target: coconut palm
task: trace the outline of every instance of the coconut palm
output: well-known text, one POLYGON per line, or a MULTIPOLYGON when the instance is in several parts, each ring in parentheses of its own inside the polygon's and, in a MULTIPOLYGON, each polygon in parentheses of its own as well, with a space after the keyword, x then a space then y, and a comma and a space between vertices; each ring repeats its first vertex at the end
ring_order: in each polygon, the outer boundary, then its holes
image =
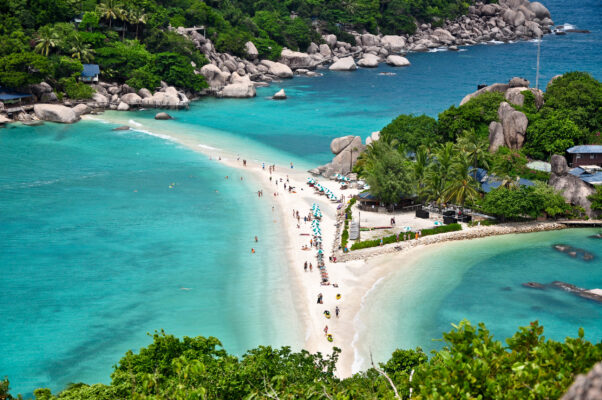
POLYGON ((142 24, 146 24, 148 16, 149 15, 145 14, 143 9, 141 8, 136 7, 129 10, 128 14, 129 14, 130 23, 132 23, 136 24, 136 39, 138 39, 139 25, 142 24))
POLYGON ((116 0, 103 0, 97 7, 97 11, 102 18, 108 19, 109 23, 109 28, 111 28, 113 19, 118 19, 123 12, 121 7, 121 3, 116 0))
POLYGON ((458 146, 462 152, 466 154, 472 164, 473 172, 473 176, 476 181, 477 178, 477 168, 481 165, 486 168, 488 168, 488 162, 489 156, 488 147, 488 143, 485 139, 478 136, 474 129, 472 129, 463 131, 463 136, 458 139, 458 146))
POLYGON ((459 205, 463 210, 465 202, 474 200, 478 197, 477 182, 470 173, 471 171, 471 166, 470 159, 463 154, 459 154, 454 161, 452 168, 452 175, 450 181, 443 192, 443 196, 446 202, 451 202, 459 205))
POLYGON ((412 165, 413 167, 414 179, 416 183, 416 193, 421 199, 424 195, 425 182, 423 180, 424 177, 430 162, 429 152, 425 145, 420 145, 416 151, 415 156, 415 160, 412 165))
POLYGON ((95 53, 89 44, 85 43, 78 37, 77 37, 72 46, 71 51, 72 55, 70 56, 79 60, 85 63, 88 63, 92 61, 94 57, 93 54, 95 53))
POLYGON ((53 27, 47 25, 40 28, 37 33, 37 37, 36 42, 35 51, 46 56, 50 53, 51 48, 58 46, 60 39, 57 32, 53 27))

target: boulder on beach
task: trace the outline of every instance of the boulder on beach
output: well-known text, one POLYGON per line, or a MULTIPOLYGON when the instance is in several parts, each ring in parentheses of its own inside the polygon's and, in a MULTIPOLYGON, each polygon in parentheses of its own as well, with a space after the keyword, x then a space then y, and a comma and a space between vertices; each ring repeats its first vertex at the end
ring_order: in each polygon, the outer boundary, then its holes
POLYGON ((330 145, 330 149, 333 154, 338 154, 346 148, 353 140, 355 136, 351 135, 340 137, 339 137, 332 140, 330 145))
POLYGON ((278 100, 282 100, 287 98, 287 96, 284 90, 285 89, 281 89, 271 97, 273 98, 271 99, 278 100))
POLYGON ((268 60, 262 60, 260 63, 268 68, 267 72, 279 78, 293 78, 293 72, 290 67, 284 64, 279 62, 275 62, 268 60))
POLYGON ((381 45, 390 52, 394 53, 398 53, 402 52, 406 44, 405 38, 401 36, 395 35, 384 35, 381 40, 381 45))
POLYGON ((152 93, 147 89, 145 88, 141 88, 138 92, 138 94, 142 99, 152 97, 152 93))
POLYGON ((386 60, 386 64, 397 67, 408 66, 410 65, 410 62, 405 57, 398 55, 389 55, 386 60))
POLYGON ((342 58, 337 61, 330 66, 329 69, 335 71, 352 71, 357 69, 357 66, 353 58, 354 57, 348 57, 342 58))
POLYGON ((118 104, 117 109, 119 111, 128 111, 130 108, 130 106, 126 103, 122 101, 118 104))
POLYGON ((248 98, 256 96, 256 90, 254 85, 250 81, 248 82, 243 81, 241 82, 233 83, 226 86, 218 93, 218 97, 229 98, 248 98))
POLYGON ((79 121, 80 117, 75 113, 73 109, 62 105, 54 104, 34 104, 34 112, 37 118, 44 121, 48 121, 62 123, 73 123, 79 121))
POLYGON ((134 93, 128 93, 121 96, 121 102, 125 103, 128 105, 137 105, 141 103, 142 99, 138 94, 134 93))
POLYGON ((156 120, 168 120, 173 119, 170 115, 165 112, 160 112, 156 114, 155 117, 156 120))
POLYGON ((293 70, 297 69, 302 68, 308 69, 313 68, 313 59, 309 54, 300 52, 293 51, 286 48, 282 50, 280 58, 280 62, 288 66, 293 70))
POLYGON ((89 114, 91 111, 90 107, 89 107, 85 104, 79 104, 72 108, 72 109, 79 118, 82 115, 89 114))
POLYGON ((324 58, 328 58, 332 56, 332 52, 330 48, 327 44, 321 44, 319 48, 319 52, 324 58))
POLYGON ((335 46, 337 42, 337 38, 336 35, 332 34, 327 34, 329 35, 324 35, 323 38, 326 44, 331 48, 335 46))

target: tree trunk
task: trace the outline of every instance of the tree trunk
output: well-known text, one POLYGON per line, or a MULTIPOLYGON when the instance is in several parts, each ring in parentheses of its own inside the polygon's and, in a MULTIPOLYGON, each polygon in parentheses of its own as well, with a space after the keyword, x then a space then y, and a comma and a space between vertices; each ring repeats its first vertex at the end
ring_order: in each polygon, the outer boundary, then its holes
POLYGON ((135 37, 137 41, 138 38, 138 33, 139 27, 139 23, 136 23, 136 35, 135 37))

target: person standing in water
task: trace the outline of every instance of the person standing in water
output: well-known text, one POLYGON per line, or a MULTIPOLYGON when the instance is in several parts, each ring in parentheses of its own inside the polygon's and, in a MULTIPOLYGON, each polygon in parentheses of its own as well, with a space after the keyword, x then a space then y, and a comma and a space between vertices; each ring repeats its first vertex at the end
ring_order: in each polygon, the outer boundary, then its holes
POLYGON ((258 243, 258 237, 256 236, 254 238, 256 243, 257 241, 258 243))

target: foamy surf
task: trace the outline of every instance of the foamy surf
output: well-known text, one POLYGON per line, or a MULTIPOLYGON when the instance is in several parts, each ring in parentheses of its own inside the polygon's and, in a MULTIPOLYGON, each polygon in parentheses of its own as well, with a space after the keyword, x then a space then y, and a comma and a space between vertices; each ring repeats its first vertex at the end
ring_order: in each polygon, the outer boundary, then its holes
POLYGON ((136 121, 132 119, 131 119, 127 122, 130 124, 138 127, 142 127, 144 125, 140 123, 139 123, 136 121))

